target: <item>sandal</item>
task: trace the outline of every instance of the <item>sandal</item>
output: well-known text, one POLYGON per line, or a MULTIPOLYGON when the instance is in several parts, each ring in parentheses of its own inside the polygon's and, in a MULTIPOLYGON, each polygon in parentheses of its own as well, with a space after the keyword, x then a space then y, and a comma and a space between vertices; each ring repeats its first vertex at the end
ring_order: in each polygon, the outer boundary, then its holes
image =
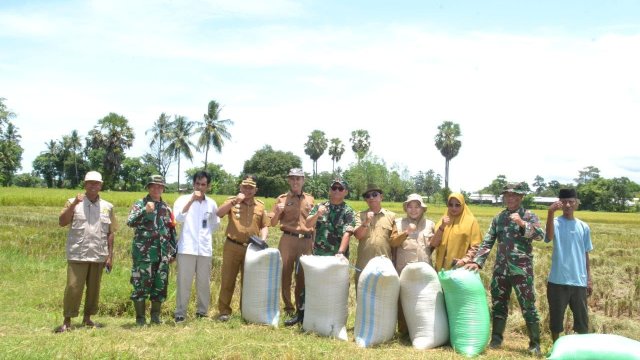
POLYGON ((67 326, 66 324, 63 324, 54 330, 55 333, 61 333, 66 332, 71 330, 71 326, 67 326))
POLYGON ((94 321, 89 320, 82 323, 85 327, 96 328, 102 328, 103 326, 102 324, 93 322, 94 321))

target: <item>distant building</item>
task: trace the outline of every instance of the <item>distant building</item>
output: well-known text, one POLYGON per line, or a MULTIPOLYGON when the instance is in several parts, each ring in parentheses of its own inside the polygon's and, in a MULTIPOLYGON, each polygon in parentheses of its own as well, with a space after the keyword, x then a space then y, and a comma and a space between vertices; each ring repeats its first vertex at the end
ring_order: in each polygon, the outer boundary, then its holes
POLYGON ((494 204, 501 203, 502 201, 502 195, 498 196, 497 200, 496 197, 492 194, 481 194, 475 193, 469 195, 468 199, 470 204, 494 204))

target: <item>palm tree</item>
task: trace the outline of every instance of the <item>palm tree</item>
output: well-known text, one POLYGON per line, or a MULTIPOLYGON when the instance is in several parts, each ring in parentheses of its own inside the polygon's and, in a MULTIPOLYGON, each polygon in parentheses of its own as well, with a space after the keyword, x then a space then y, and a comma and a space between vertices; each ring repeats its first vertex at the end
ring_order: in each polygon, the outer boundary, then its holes
POLYGON ((168 140, 168 136, 171 129, 170 117, 164 113, 161 113, 160 117, 155 121, 152 127, 145 132, 145 134, 152 133, 152 138, 150 143, 151 155, 153 158, 153 162, 162 176, 166 177, 170 163, 170 161, 165 153, 168 140))
POLYGON ((79 184, 79 178, 77 162, 77 156, 78 150, 82 145, 77 130, 73 130, 69 137, 66 138, 66 142, 65 146, 68 146, 72 150, 74 163, 75 173, 75 182, 73 188, 79 184))
POLYGON ((224 144, 224 139, 230 140, 231 136, 227 129, 227 125, 233 125, 233 121, 229 119, 220 120, 219 116, 221 109, 220 105, 215 100, 211 100, 208 105, 208 112, 203 117, 203 122, 197 124, 200 126, 195 131, 200 132, 200 136, 198 140, 198 146, 200 149, 205 148, 205 157, 204 168, 207 169, 208 157, 208 153, 210 145, 219 153, 220 153, 224 144))
POLYGON ((333 166, 332 171, 335 175, 335 164, 340 160, 342 155, 344 154, 345 150, 344 146, 339 138, 333 138, 330 140, 331 144, 329 147, 329 155, 330 155, 333 162, 333 166))
POLYGON ((174 115, 174 120, 171 124, 171 129, 168 135, 168 139, 169 143, 165 151, 167 155, 177 160, 178 166, 178 190, 180 190, 180 160, 181 156, 185 156, 189 160, 193 159, 192 147, 196 146, 191 142, 190 138, 194 124, 193 122, 189 121, 183 116, 174 115))
POLYGON ((112 113, 99 120, 97 125, 89 132, 87 142, 88 148, 98 151, 104 151, 103 169, 104 189, 113 189, 117 186, 118 176, 122 162, 126 158, 125 151, 131 147, 135 137, 133 128, 129 126, 128 120, 123 116, 112 113))
POLYGON ((305 144, 305 154, 309 155, 313 162, 313 170, 314 178, 317 174, 317 161, 324 153, 327 147, 328 142, 323 131, 315 130, 309 135, 308 140, 305 144))
POLYGON ((358 159, 359 164, 369 150, 370 146, 370 137, 368 131, 361 129, 357 129, 359 130, 352 131, 350 141, 352 144, 352 149, 356 155, 358 159))
POLYGON ((461 146, 461 141, 457 139, 461 135, 460 126, 457 124, 450 121, 444 121, 438 128, 438 133, 435 138, 435 146, 445 158, 445 188, 448 189, 449 171, 449 161, 457 155, 461 146))

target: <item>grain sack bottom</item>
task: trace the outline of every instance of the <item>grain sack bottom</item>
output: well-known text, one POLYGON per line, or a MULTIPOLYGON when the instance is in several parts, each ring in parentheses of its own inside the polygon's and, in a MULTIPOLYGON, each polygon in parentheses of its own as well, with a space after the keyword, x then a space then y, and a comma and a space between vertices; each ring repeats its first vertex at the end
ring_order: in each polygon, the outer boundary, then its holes
POLYGON ((242 316, 247 322, 270 325, 274 327, 278 327, 280 315, 280 308, 279 299, 281 287, 282 262, 280 253, 278 249, 274 248, 261 249, 253 244, 249 244, 245 257, 242 291, 241 308, 242 316))
POLYGON ((360 275, 357 287, 357 302, 355 326, 354 331, 356 344, 361 347, 368 347, 391 340, 396 330, 399 292, 400 288, 399 277, 391 260, 383 256, 379 256, 370 260, 360 275))
POLYGON ((444 345, 449 341, 449 328, 444 296, 437 273, 433 267, 425 262, 414 262, 407 265, 403 270, 400 276, 400 299, 412 343, 415 349, 429 349, 444 345))
POLYGON ((469 357, 478 355, 484 351, 487 345, 490 335, 489 322, 489 309, 484 286, 478 273, 461 268, 447 271, 442 270, 438 273, 444 294, 449 323, 451 345, 456 352, 469 357))
POLYGON ((300 256, 300 262, 304 270, 305 282, 305 309, 303 323, 303 330, 316 333, 322 336, 335 338, 348 341, 346 325, 348 314, 349 268, 349 263, 347 259, 333 256, 309 256, 300 256))

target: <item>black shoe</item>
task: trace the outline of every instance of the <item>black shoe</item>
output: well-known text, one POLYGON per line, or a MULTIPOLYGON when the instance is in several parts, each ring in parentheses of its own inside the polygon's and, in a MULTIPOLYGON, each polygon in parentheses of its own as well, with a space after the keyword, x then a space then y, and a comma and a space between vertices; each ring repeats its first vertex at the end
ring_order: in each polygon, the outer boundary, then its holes
POLYGON ((208 315, 199 313, 197 313, 195 314, 196 318, 208 318, 208 315))
POLYGON ((175 323, 180 323, 185 321, 185 317, 181 316, 176 316, 175 319, 175 323))
POLYGON ((297 312, 296 316, 289 319, 284 322, 284 325, 287 326, 292 326, 296 324, 301 323, 303 322, 304 312, 304 310, 301 310, 297 312))

